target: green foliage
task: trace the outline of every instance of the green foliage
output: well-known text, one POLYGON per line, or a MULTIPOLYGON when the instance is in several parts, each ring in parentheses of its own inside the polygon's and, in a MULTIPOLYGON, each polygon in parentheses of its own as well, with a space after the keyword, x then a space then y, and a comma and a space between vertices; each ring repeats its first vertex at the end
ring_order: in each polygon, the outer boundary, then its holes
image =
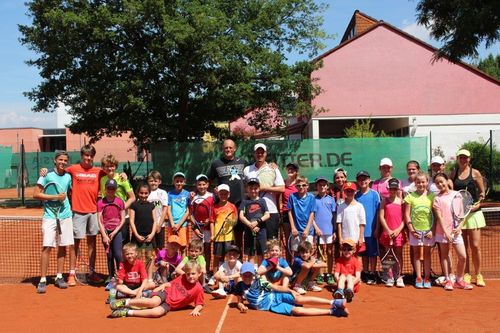
POLYGON ((478 64, 477 67, 482 71, 499 80, 500 80, 500 55, 496 55, 495 57, 491 54, 489 54, 485 59, 481 59, 478 64))
POLYGON ((430 28, 431 36, 436 39, 445 43, 436 56, 440 57, 444 56, 453 61, 457 61, 464 57, 469 57, 478 56, 477 48, 481 42, 486 41, 486 47, 493 45, 496 41, 500 40, 500 2, 495 0, 420 0, 416 7, 417 11, 417 19, 418 23, 430 28))
POLYGON ((344 129, 344 133, 345 137, 350 138, 364 138, 383 137, 387 137, 386 133, 382 130, 383 131, 378 131, 374 130, 374 125, 370 119, 356 119, 354 124, 350 127, 344 129))
POLYGON ((463 144, 462 147, 470 151, 471 153, 471 163, 473 167, 477 169, 481 172, 483 176, 488 177, 490 181, 498 182, 500 179, 500 150, 499 152, 494 144, 493 147, 493 169, 490 173, 490 152, 489 145, 482 142, 470 141, 463 144))
POLYGON ((37 53, 38 57, 27 63, 38 68, 42 82, 26 94, 34 103, 33 112, 53 112, 61 102, 68 107, 73 118, 69 128, 75 133, 86 133, 95 141, 103 136, 116 135, 130 130, 136 142, 146 144, 164 139, 179 140, 198 139, 207 131, 216 136, 220 130, 213 123, 236 119, 250 108, 275 107, 281 112, 273 123, 261 116, 253 125, 262 130, 280 126, 287 115, 312 115, 315 111, 308 102, 320 91, 311 81, 310 74, 319 65, 304 61, 288 65, 285 52, 297 52, 315 56, 323 46, 320 41, 328 36, 321 30, 322 22, 320 14, 326 7, 313 0, 176 0, 172 1, 156 0, 32 0, 26 3, 33 23, 19 27, 22 34, 21 42, 37 53))

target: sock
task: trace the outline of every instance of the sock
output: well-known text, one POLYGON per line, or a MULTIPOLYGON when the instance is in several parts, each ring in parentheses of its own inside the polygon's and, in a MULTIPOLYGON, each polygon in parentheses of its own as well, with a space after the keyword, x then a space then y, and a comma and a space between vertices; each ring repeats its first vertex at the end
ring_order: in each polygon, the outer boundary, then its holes
POLYGON ((63 277, 62 273, 57 273, 56 278, 57 279, 62 279, 63 277))
POLYGON ((125 302, 125 306, 127 306, 128 308, 130 300, 131 299, 126 299, 125 302))
POLYGON ((126 317, 127 316, 133 316, 134 310, 129 310, 128 309, 126 317))
POLYGON ((44 276, 40 278, 40 283, 46 283, 47 281, 45 276, 44 276))
POLYGON ((76 272, 75 269, 70 269, 69 274, 71 275, 75 275, 76 272))

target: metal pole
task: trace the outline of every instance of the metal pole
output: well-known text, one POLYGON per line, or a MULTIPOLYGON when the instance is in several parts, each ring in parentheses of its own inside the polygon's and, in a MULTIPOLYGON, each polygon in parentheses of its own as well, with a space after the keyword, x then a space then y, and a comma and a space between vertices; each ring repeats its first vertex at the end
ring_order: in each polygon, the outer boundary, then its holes
POLYGON ((489 166, 488 183, 490 190, 493 183, 493 138, 492 136, 493 130, 490 130, 490 139, 489 137, 490 145, 490 154, 489 159, 490 157, 489 163, 490 161, 489 166))
POLYGON ((25 165, 24 146, 23 139, 21 142, 21 195, 22 205, 25 206, 25 173, 24 175, 25 165))

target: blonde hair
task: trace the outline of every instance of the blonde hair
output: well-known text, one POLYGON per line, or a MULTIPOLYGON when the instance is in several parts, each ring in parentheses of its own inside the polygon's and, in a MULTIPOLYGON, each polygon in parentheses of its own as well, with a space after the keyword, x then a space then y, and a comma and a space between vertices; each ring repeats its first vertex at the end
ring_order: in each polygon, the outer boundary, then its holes
POLYGON ((130 250, 130 251, 134 251, 136 254, 138 250, 137 247, 138 246, 134 243, 129 242, 124 245, 122 251, 124 253, 130 250))
POLYGON ((112 154, 105 154, 101 160, 101 166, 104 167, 107 165, 112 165, 116 167, 118 166, 119 162, 116 157, 112 154))
POLYGON ((429 175, 427 173, 420 171, 416 174, 415 179, 416 179, 420 177, 425 177, 428 182, 429 180, 429 175))
POLYGON ((203 240, 198 239, 194 239, 190 241, 189 245, 189 249, 195 249, 201 251, 202 251, 204 247, 203 242, 203 240))
POLYGON ((296 180, 296 183, 302 183, 309 184, 308 179, 304 176, 298 176, 296 180))
POLYGON ((160 180, 161 181, 162 179, 161 174, 160 172, 156 170, 153 170, 148 174, 147 179, 147 180, 152 179, 156 180, 160 180))
POLYGON ((202 268, 201 267, 196 261, 197 260, 189 260, 186 264, 183 269, 185 273, 189 273, 195 270, 199 273, 200 273, 202 268))
POLYGON ((267 245, 267 249, 270 250, 274 247, 276 246, 281 249, 280 242, 278 239, 270 239, 272 240, 268 240, 266 244, 267 245))

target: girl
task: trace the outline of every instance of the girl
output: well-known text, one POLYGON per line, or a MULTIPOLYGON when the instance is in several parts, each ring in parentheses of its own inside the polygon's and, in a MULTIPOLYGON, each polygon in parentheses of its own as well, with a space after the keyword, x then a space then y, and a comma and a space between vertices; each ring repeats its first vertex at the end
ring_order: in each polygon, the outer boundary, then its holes
POLYGON ((407 205, 405 207, 405 219, 409 234, 409 242, 414 252, 414 267, 416 274, 416 278, 415 287, 419 289, 423 288, 427 289, 431 288, 430 276, 431 260, 431 249, 434 244, 434 230, 429 231, 425 236, 421 236, 413 227, 413 223, 423 226, 432 226, 432 215, 430 212, 432 208, 432 202, 435 195, 428 192, 428 175, 421 172, 417 174, 415 181, 416 191, 406 196, 404 201, 407 205), (412 216, 411 212, 416 206, 429 209, 429 214, 419 214, 416 221, 412 221, 412 216), (424 281, 422 277, 421 262, 418 255, 421 245, 424 249, 424 258, 423 262, 424 270, 424 281))
MULTIPOLYGON (((481 228, 486 226, 485 218, 480 208, 480 201, 485 199, 485 190, 481 173, 477 170, 472 168, 470 164, 470 159, 471 155, 469 151, 465 149, 460 149, 457 153, 457 164, 458 168, 451 173, 450 177, 453 181, 453 188, 458 191, 464 189, 470 192, 475 202, 479 202, 473 207, 471 214, 468 217, 463 228, 463 235, 465 248, 470 247, 472 251, 472 259, 476 275, 476 285, 482 287, 486 286, 481 271, 481 261, 480 234, 481 228)), ((465 268, 465 274, 464 279, 467 283, 471 282, 469 263, 466 259, 465 268)))
POLYGON ((414 183, 416 176, 421 169, 420 168, 419 162, 418 162, 414 160, 411 160, 407 162, 406 167, 408 178, 401 181, 401 183, 403 190, 404 195, 415 191, 416 188, 414 183))
MULTIPOLYGON (((390 246, 390 242, 392 241, 395 254, 399 262, 399 268, 400 273, 403 266, 403 246, 406 242, 406 236, 404 232, 402 232, 404 228, 403 217, 403 203, 402 199, 398 197, 398 191, 400 187, 400 182, 396 178, 392 178, 388 182, 389 197, 382 200, 381 207, 379 211, 379 222, 382 228, 382 232, 379 241, 381 246, 386 249, 390 246)), ((386 287, 392 287, 396 280, 396 286, 403 289, 405 286, 402 276, 394 276, 393 272, 384 272, 384 274, 389 274, 386 277, 386 287)))
POLYGON ((347 173, 344 169, 340 168, 339 168, 334 171, 333 179, 334 183, 331 191, 331 195, 339 205, 341 203, 343 202, 345 197, 343 187, 344 185, 347 181, 347 173))
POLYGON ((461 225, 454 229, 454 223, 451 211, 451 204, 454 197, 458 192, 449 190, 448 185, 448 177, 443 173, 438 173, 434 178, 434 183, 440 192, 434 200, 433 205, 433 209, 437 223, 436 227, 435 240, 439 244, 441 264, 445 278, 444 290, 453 290, 453 287, 468 290, 472 289, 472 286, 463 280, 466 256, 466 252, 461 233, 461 225), (450 277, 449 248, 450 243, 453 245, 458 256, 457 275, 455 285, 450 277))
POLYGON ((292 275, 292 270, 285 259, 280 256, 282 252, 280 246, 280 241, 277 239, 270 239, 267 243, 268 258, 262 261, 261 265, 257 270, 257 274, 260 275, 265 276, 267 281, 268 281, 275 285, 280 285, 286 288, 289 284, 289 279, 292 275))
MULTIPOLYGON (((378 192, 381 198, 385 198, 389 197, 389 191, 387 185, 388 180, 392 178, 393 166, 392 160, 389 158, 382 158, 379 164, 379 168, 381 177, 372 184, 372 189, 378 192)), ((401 192, 397 194, 401 197, 401 192)))

